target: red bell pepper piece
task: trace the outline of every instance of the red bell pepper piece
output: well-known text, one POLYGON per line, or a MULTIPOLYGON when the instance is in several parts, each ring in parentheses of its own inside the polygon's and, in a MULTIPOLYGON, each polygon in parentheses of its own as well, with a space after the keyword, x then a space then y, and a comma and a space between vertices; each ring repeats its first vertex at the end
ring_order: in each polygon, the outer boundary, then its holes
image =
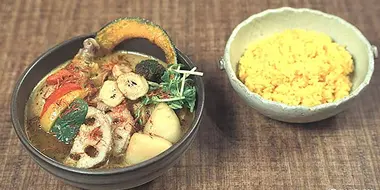
POLYGON ((54 91, 46 100, 43 108, 41 114, 41 116, 45 113, 49 106, 58 100, 63 96, 68 93, 72 91, 77 90, 83 88, 79 85, 74 83, 66 83, 59 88, 54 91))

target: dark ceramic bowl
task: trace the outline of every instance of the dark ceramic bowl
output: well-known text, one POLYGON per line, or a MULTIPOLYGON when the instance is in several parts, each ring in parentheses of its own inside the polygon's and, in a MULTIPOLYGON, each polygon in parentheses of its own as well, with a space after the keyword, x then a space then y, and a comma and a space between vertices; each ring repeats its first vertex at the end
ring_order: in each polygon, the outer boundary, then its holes
MULTIPOLYGON (((67 183, 79 187, 89 189, 125 189, 135 187, 146 183, 153 180, 161 175, 176 163, 189 147, 197 134, 204 106, 204 85, 200 77, 194 77, 197 91, 197 100, 194 119, 191 127, 178 143, 175 144, 166 151, 155 157, 139 164, 128 167, 116 169, 98 170, 80 169, 66 166, 44 155, 30 144, 25 132, 24 110, 28 99, 33 89, 40 80, 53 69, 60 64, 72 58, 82 46, 83 41, 88 37, 92 37, 95 35, 88 35, 73 38, 54 47, 43 54, 32 63, 21 76, 14 89, 12 97, 11 114, 13 126, 20 140, 33 159, 39 165, 45 170, 61 179, 67 183)), ((162 59, 164 57, 160 49, 151 45, 146 41, 139 39, 124 41, 115 48, 131 51, 135 51, 151 55, 162 59)), ((192 62, 182 53, 176 48, 178 61, 190 67, 194 66, 192 62)))

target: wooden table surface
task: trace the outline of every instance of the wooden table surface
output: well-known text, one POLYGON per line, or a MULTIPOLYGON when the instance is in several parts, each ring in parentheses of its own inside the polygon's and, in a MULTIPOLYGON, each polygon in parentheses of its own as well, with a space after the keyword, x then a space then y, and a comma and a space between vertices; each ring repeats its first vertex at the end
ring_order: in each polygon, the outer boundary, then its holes
POLYGON ((316 123, 304 125, 284 124, 264 117, 247 106, 230 87, 226 74, 217 68, 216 62, 223 52, 227 38, 236 25, 249 16, 269 8, 276 8, 284 6, 313 8, 339 16, 358 27, 373 45, 380 46, 380 4, 378 0, 251 0, 229 0, 149 1, 134 0, 124 1, 81 1, 1 0, 0 7, 0 189, 73 189, 38 167, 31 159, 20 143, 11 125, 10 112, 10 95, 17 78, 26 67, 38 56, 57 43, 75 36, 95 31, 104 24, 118 17, 133 16, 145 17, 163 26, 172 37, 176 45, 187 54, 205 74, 204 78, 207 99, 205 116, 199 134, 194 143, 178 163, 163 176, 137 189, 334 189, 380 189, 380 69, 376 67, 370 87, 358 100, 352 108, 330 119, 316 123))

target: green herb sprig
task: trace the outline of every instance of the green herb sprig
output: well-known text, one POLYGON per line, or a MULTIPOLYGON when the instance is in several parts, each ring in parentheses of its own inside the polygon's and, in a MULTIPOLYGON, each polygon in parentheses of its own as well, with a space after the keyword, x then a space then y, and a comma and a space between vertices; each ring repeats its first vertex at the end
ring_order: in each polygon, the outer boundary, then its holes
MULTIPOLYGON (((196 90, 194 85, 194 81, 188 77, 191 75, 203 76, 203 73, 195 71, 197 67, 195 67, 189 71, 180 69, 184 66, 180 64, 173 64, 168 66, 168 69, 164 73, 161 78, 162 82, 160 84, 153 82, 149 82, 149 92, 142 99, 141 103, 142 103, 141 107, 147 105, 152 104, 156 104, 161 102, 165 102, 170 107, 173 109, 180 109, 186 107, 193 113, 196 101, 196 90)), ((137 111, 136 117, 140 117, 140 111, 137 111)))

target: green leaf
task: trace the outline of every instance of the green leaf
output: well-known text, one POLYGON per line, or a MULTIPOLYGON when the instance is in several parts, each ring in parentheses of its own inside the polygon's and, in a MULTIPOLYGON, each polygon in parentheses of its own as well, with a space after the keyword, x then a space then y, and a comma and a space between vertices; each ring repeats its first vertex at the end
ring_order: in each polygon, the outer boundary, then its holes
POLYGON ((163 82, 164 84, 166 81, 170 81, 170 76, 168 71, 165 71, 161 78, 161 79, 163 82))
POLYGON ((196 90, 194 86, 185 86, 184 94, 183 94, 185 98, 185 103, 186 107, 188 107, 191 113, 192 112, 193 112, 195 106, 196 96, 196 90))
POLYGON ((181 109, 183 106, 182 107, 183 103, 183 102, 179 100, 180 101, 176 101, 168 102, 168 106, 173 109, 181 109))
POLYGON ((153 86, 149 85, 149 91, 151 91, 155 90, 159 88, 159 86, 153 86))
POLYGON ((88 104, 82 99, 75 99, 62 114, 58 118, 55 122, 51 130, 51 132, 55 133, 56 137, 58 140, 67 144, 70 143, 77 134, 81 125, 85 122, 85 118, 87 114, 88 108, 88 104))
POLYGON ((143 105, 147 105, 152 103, 152 99, 151 98, 150 99, 147 95, 142 98, 142 103, 143 105))
POLYGON ((68 123, 64 123, 66 124, 59 124, 54 126, 50 131, 56 134, 56 138, 60 141, 66 143, 64 144, 68 144, 70 143, 72 139, 74 139, 79 130, 80 126, 81 125, 71 125, 68 123))

